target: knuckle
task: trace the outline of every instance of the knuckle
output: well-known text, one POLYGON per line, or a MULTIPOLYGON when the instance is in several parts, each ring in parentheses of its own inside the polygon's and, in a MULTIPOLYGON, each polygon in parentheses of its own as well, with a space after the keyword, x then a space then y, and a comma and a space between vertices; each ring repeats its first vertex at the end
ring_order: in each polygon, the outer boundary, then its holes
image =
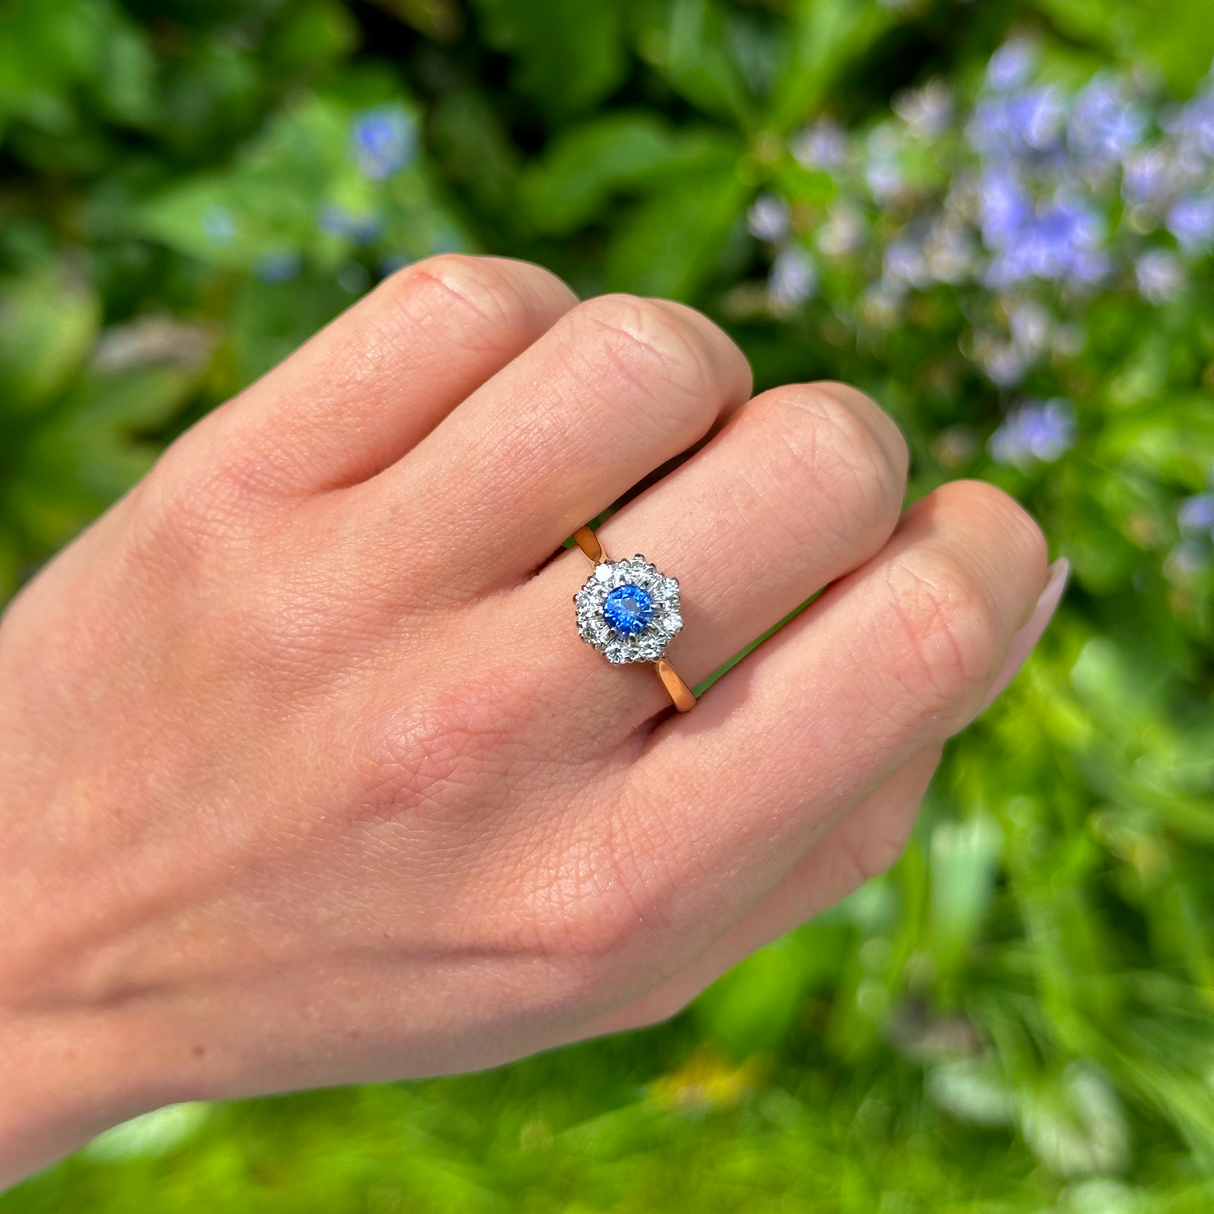
POLYGON ((877 443, 894 479, 900 482, 905 482, 909 461, 909 450, 903 434, 890 415, 868 396, 847 384, 831 381, 820 381, 809 386, 817 395, 850 410, 867 425, 870 433, 877 443))
POLYGON ((483 342, 485 333, 514 337, 520 332, 534 336, 574 302, 573 294, 556 276, 538 266, 509 260, 450 253, 436 255, 396 272, 378 288, 390 310, 401 310, 407 314, 430 311, 436 307, 457 309, 473 327, 450 326, 451 332, 466 332, 483 342))
MULTIPOLYGON (((417 296, 439 296, 448 304, 469 312, 478 319, 499 323, 512 317, 518 302, 516 285, 498 270, 477 258, 458 254, 441 254, 407 266, 386 280, 382 288, 392 301, 409 303, 417 296)), ((431 304, 433 299, 425 299, 425 305, 431 304)))
POLYGON ((852 391, 843 399, 826 385, 810 384, 797 394, 796 403, 822 432, 822 440, 835 464, 841 471, 877 484, 900 500, 906 476, 906 446, 900 432, 886 414, 860 393, 852 391))
POLYGON ((524 901, 533 947, 550 963, 577 974, 589 993, 611 982, 633 949, 647 937, 668 932, 672 926, 662 880, 656 879, 652 849, 655 842, 648 827, 638 833, 621 812, 589 821, 576 814, 572 824, 558 821, 544 849, 555 858, 550 866, 533 867, 524 901))
POLYGON ((905 560, 894 563, 887 576, 898 629, 891 638, 895 647, 889 667, 902 673, 900 678, 918 709, 934 716, 963 716, 972 698, 981 694, 997 674, 1001 658, 1002 615, 973 566, 952 549, 934 545, 930 549, 909 551, 905 560))
MULTIPOLYGON (((889 444, 876 432, 871 418, 810 385, 779 388, 762 397, 762 423, 776 430, 779 452, 788 465, 784 475, 814 484, 817 494, 830 498, 847 524, 839 529, 850 541, 858 523, 862 530, 877 529, 887 533, 895 522, 905 489, 905 468, 891 458, 889 444)), ((821 521, 820 501, 806 502, 821 521)), ((778 459, 771 467, 779 469, 778 459)))
POLYGON ((190 445, 174 444, 131 494, 132 535, 141 552, 169 557, 174 553, 195 554, 218 543, 231 543, 250 532, 266 511, 276 479, 271 469, 256 461, 200 461, 190 445))
POLYGON ((1018 567, 1043 570, 1048 558, 1048 547, 1045 537, 1036 521, 1016 500, 1002 490, 986 482, 974 480, 962 480, 948 483, 936 490, 934 495, 960 515, 970 520, 970 525, 989 537, 987 546, 1002 548, 1018 567))
POLYGON ((520 737, 527 727, 522 710, 516 710, 512 684, 503 673, 490 670, 481 674, 476 687, 483 695, 470 695, 467 685, 444 688, 395 708, 363 734, 354 750, 354 765, 361 794, 350 812, 361 819, 430 822, 454 844, 461 823, 483 823, 482 815, 510 794, 510 783, 502 778, 509 768, 517 781, 525 777, 527 747, 520 737))
POLYGON ((605 361, 609 370, 636 387, 645 401, 661 400, 662 404, 702 421, 714 414, 722 386, 706 337, 679 315, 656 301, 625 295, 607 295, 584 303, 570 313, 567 340, 572 349, 589 354, 594 361, 605 361))

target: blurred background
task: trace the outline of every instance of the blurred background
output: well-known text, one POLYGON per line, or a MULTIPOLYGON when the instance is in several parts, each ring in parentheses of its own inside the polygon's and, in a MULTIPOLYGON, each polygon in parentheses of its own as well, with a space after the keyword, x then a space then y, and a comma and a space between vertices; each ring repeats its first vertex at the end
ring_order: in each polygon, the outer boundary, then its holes
POLYGON ((585 294, 615 289, 687 299, 725 325, 751 357, 760 389, 793 377, 850 379, 894 413, 913 449, 912 497, 956 475, 988 477, 1024 501, 1075 569, 1071 590, 1047 639, 1005 697, 950 747, 908 851, 892 873, 738 967, 671 1024, 534 1058, 489 1074, 157 1112, 105 1134, 76 1156, 0 1198, 0 1211, 546 1212, 783 1211, 817 1214, 1206 1212, 1214 1208, 1214 287, 1214 18, 1208 0, 134 0, 0 0, 0 600, 144 472, 164 442, 270 366, 389 272, 437 250, 493 251, 543 262, 585 294))

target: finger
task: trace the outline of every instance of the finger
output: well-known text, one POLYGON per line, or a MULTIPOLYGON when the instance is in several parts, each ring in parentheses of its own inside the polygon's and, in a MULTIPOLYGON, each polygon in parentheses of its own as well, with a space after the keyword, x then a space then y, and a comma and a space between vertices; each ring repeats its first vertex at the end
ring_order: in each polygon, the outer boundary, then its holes
MULTIPOLYGON (((669 647, 669 659, 690 685, 700 681, 829 582, 856 568, 881 548, 896 524, 904 492, 907 459, 905 443, 889 417, 864 395, 842 384, 784 386, 755 398, 702 450, 614 516, 597 533, 609 554, 622 558, 641 552, 664 573, 679 579, 684 626, 669 647)), ((616 743, 671 702, 648 663, 614 667, 579 637, 568 601, 593 571, 580 552, 570 552, 519 591, 512 605, 517 632, 512 642, 567 698, 560 712, 575 717, 604 745, 616 743)))
POLYGON ((515 583, 552 555, 573 529, 604 510, 647 474, 700 440, 717 418, 748 399, 751 383, 749 365, 734 343, 705 317, 679 304, 609 295, 583 303, 563 317, 550 331, 470 397, 400 463, 360 491, 352 504, 369 544, 378 536, 390 551, 410 550, 415 575, 440 565, 452 597, 467 597, 515 583))
POLYGON ((1069 561, 1063 556, 1050 565, 1048 580, 1028 622, 1017 632, 999 673, 983 700, 980 711, 985 711, 1001 694, 1018 672, 1036 646, 1058 607, 1066 590, 1070 570, 1069 561))
POLYGON ((422 261, 393 275, 235 399, 211 415, 190 433, 191 455, 203 466, 220 468, 244 481, 292 492, 332 489, 367 479, 398 460, 470 394, 534 342, 576 303, 576 297, 558 278, 536 265, 500 258, 443 255, 422 261))
POLYGON ((872 561, 830 589, 798 618, 720 680, 693 713, 661 724, 631 768, 613 820, 600 826, 630 863, 620 870, 621 893, 646 921, 668 925, 667 933, 639 933, 650 950, 689 949, 694 957, 727 928, 740 890, 771 890, 827 823, 837 821, 919 752, 942 741, 977 713, 1020 627, 1029 618, 1046 580, 1045 542, 1037 526, 1011 498, 980 482, 956 482, 937 490, 908 511, 894 538, 872 561))
POLYGON ((673 1016, 710 984, 750 954, 826 910, 893 864, 905 846, 923 797, 938 765, 941 750, 933 746, 913 758, 809 849, 775 887, 748 910, 741 900, 754 892, 739 890, 739 919, 690 964, 638 1000, 590 1024, 586 1036, 640 1027, 673 1016))

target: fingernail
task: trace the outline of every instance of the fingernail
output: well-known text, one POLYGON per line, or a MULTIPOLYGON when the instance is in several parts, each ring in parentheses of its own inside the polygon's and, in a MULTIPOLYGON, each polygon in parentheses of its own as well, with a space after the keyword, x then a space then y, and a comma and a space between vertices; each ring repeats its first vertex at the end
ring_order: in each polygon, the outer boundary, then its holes
POLYGON ((1004 689, 1020 669, 1039 641, 1055 612, 1064 592, 1069 574, 1069 562, 1064 558, 1059 558, 1050 567, 1047 583, 1038 600, 1029 621, 1016 633, 1007 657, 979 712, 985 711, 1004 689))

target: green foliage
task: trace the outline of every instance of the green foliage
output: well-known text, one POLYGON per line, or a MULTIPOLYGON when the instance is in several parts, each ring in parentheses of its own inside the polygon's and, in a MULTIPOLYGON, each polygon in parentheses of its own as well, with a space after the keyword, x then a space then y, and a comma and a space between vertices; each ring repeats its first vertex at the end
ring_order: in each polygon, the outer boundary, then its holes
POLYGON ((1162 217, 1129 205, 1118 178, 1095 183, 1111 264, 1098 292, 1047 279, 992 288, 982 268, 923 271, 927 232, 985 241, 971 185, 979 173, 965 115, 997 91, 982 75, 990 55, 1013 34, 1037 39, 1039 79, 1068 95, 1098 73, 1134 71, 1135 104, 1162 117, 1197 88, 1214 52, 1207 0, 581 0, 389 0, 348 6, 335 0, 0 0, 0 597, 137 480, 166 439, 278 360, 393 267, 442 249, 483 249, 543 261, 585 293, 611 288, 686 298, 726 325, 751 356, 760 388, 790 378, 848 378, 895 414, 913 448, 912 496, 961 474, 991 478, 1029 504, 1077 575, 1057 623, 1006 697, 951 746, 905 858, 838 908, 736 967, 672 1024, 471 1076, 154 1114, 104 1135, 76 1157, 0 1199, 0 1211, 175 1209, 202 1202, 233 1210, 922 1211, 1196 1212, 1210 1209, 1214 1187, 1214 716, 1214 538, 1195 523, 1214 468, 1214 300, 1205 253, 1180 250, 1162 217), (1008 445, 1024 409, 1066 398, 1066 441, 1042 457, 1008 445), (1184 279, 1154 300, 1141 288, 1144 255, 1166 270, 1183 251, 1184 279))
POLYGON ((1145 0, 1141 3, 1125 5, 1115 0, 1037 0, 1037 7, 1056 22, 1060 32, 1107 49, 1124 59, 1145 58, 1164 73, 1172 87, 1181 95, 1186 95, 1209 68, 1214 51, 1214 29, 1201 7, 1183 0, 1145 0))
POLYGON ((520 92, 541 102, 547 112, 559 117, 597 103, 618 84, 627 64, 622 39, 620 6, 612 0, 585 0, 574 6, 559 0, 538 0, 521 6, 506 0, 475 0, 487 45, 514 56, 515 69, 511 79, 520 92))

